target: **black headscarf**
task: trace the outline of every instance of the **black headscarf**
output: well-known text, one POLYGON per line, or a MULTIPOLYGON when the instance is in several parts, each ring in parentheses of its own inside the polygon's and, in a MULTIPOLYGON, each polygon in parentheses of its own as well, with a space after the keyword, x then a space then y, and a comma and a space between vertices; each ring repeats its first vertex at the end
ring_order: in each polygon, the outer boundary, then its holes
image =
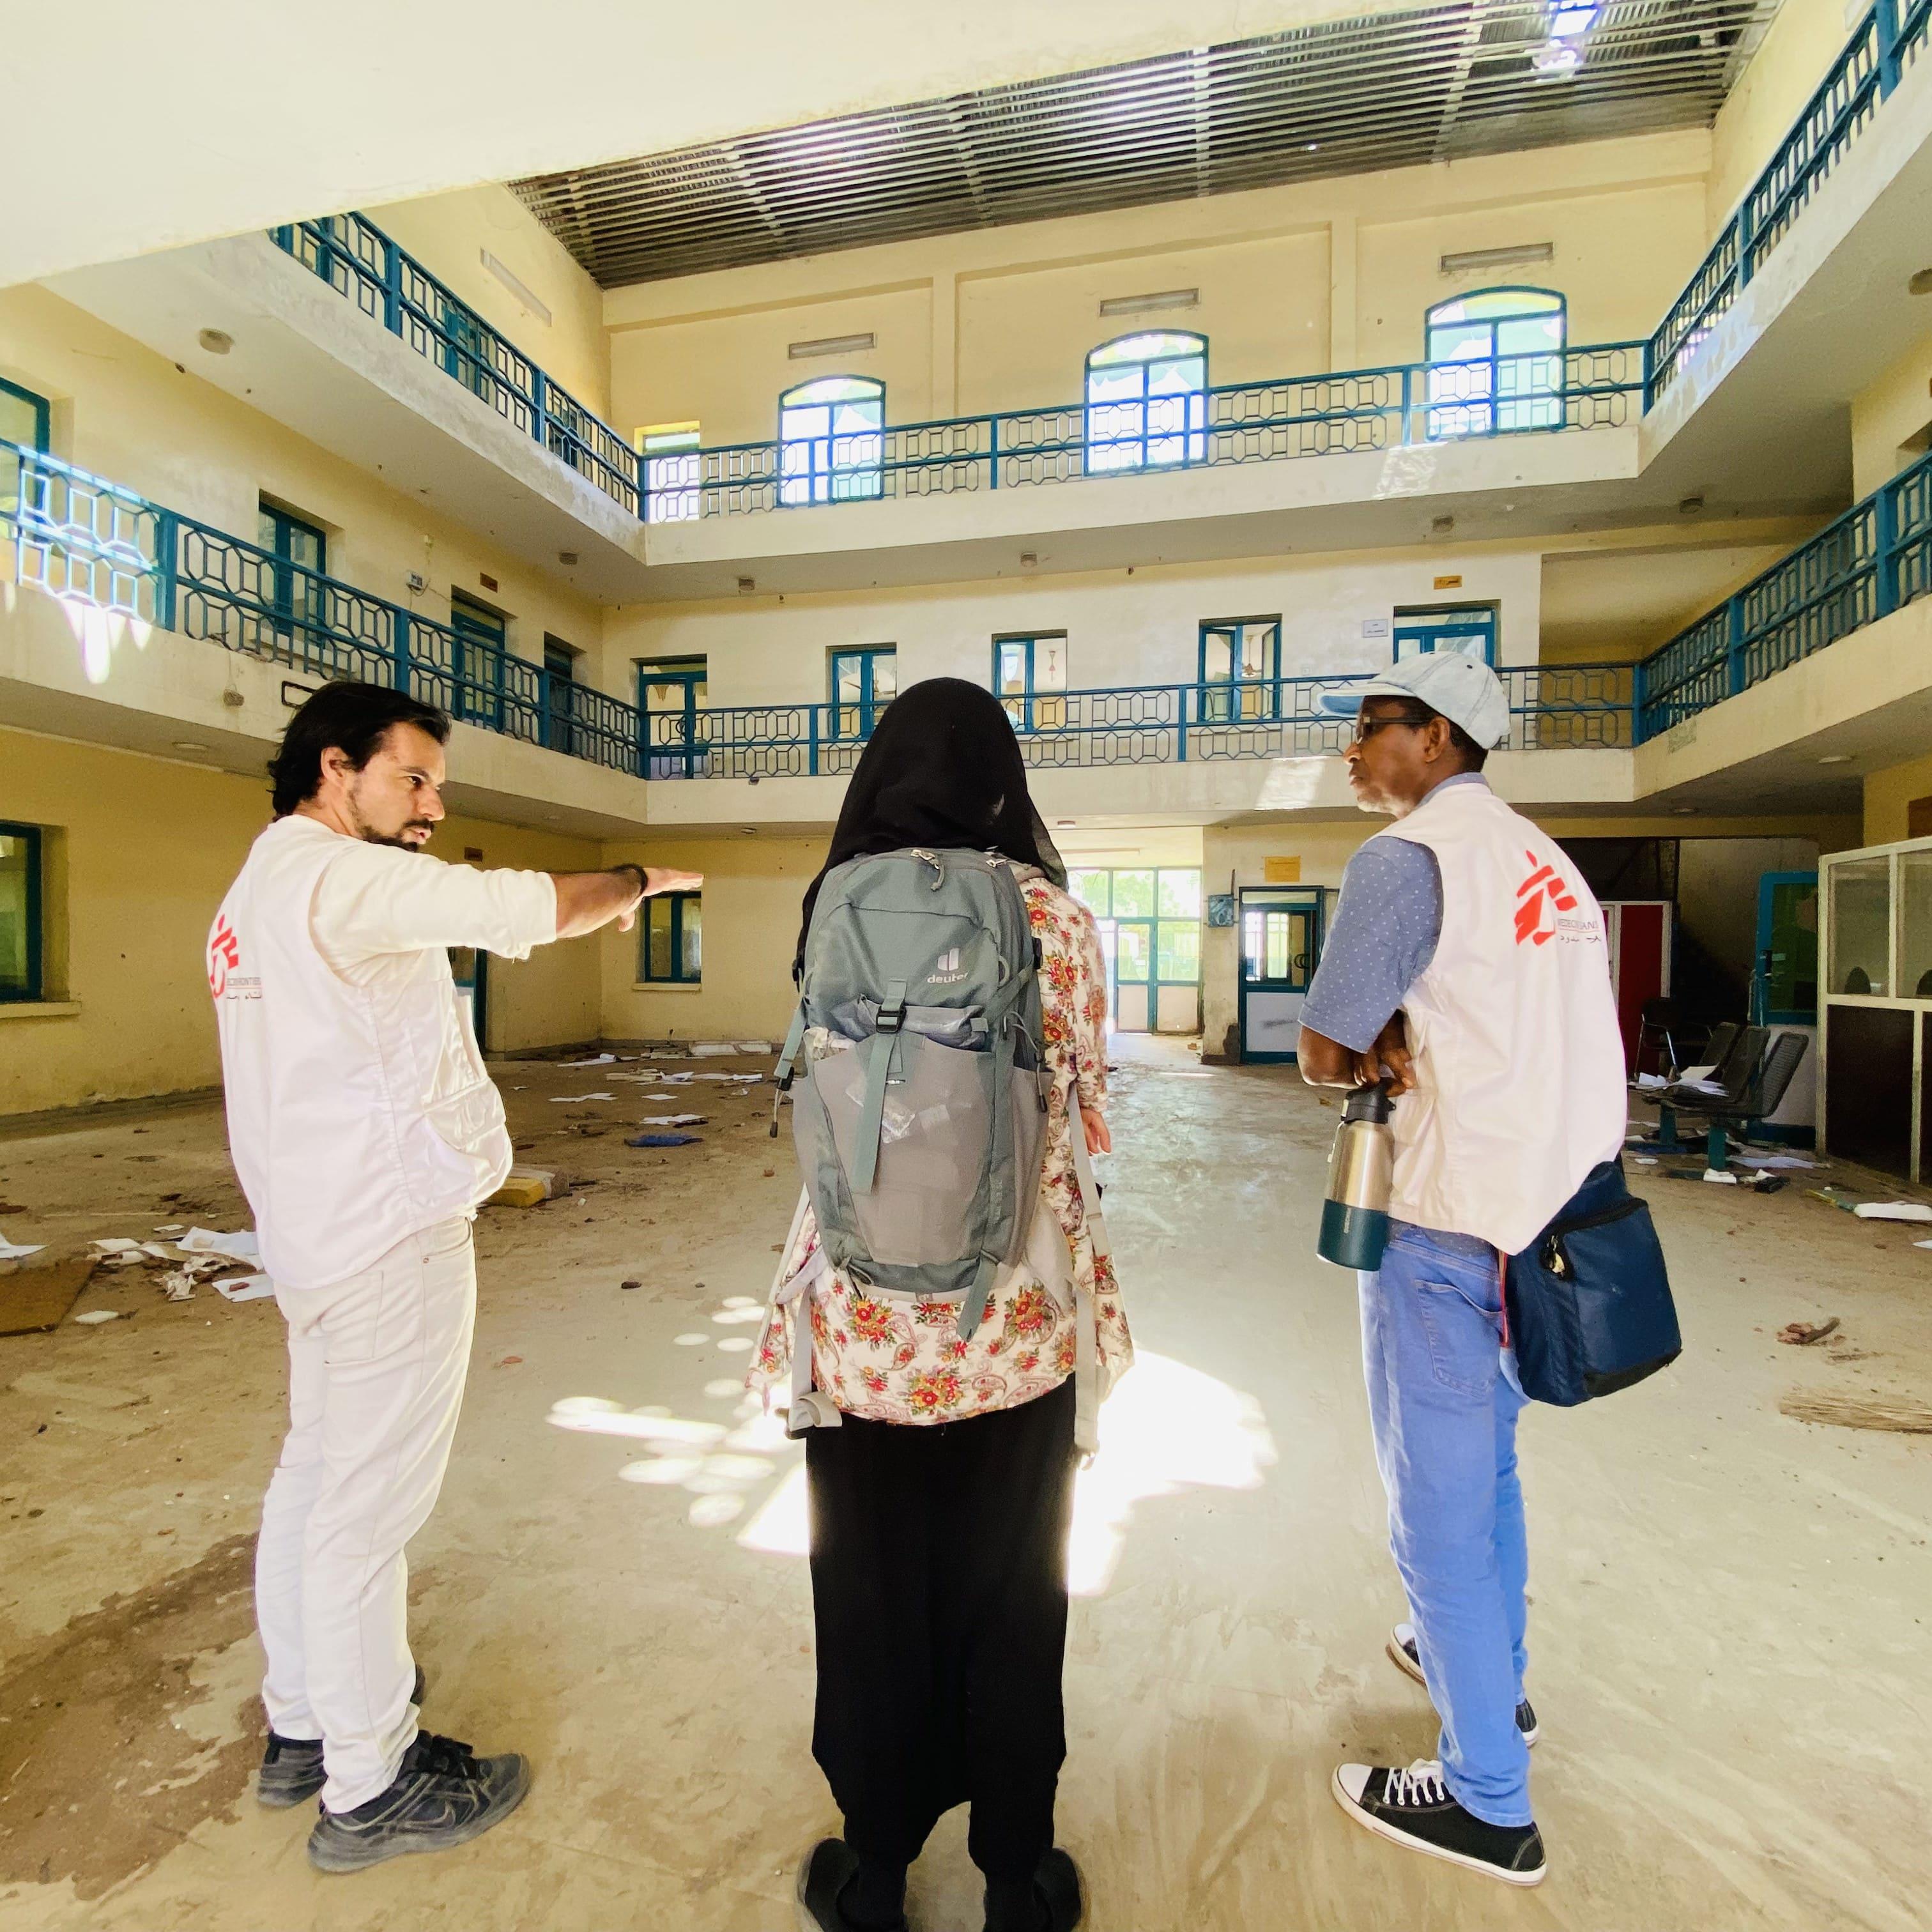
POLYGON ((987 689, 965 680, 942 677, 922 681, 898 695, 882 712, 853 774, 826 860, 804 896, 796 959, 802 962, 814 907, 826 873, 850 860, 910 848, 1000 851, 1018 862, 1039 868, 1057 885, 1066 885, 1066 868, 1030 800, 1021 749, 1005 710, 987 689))

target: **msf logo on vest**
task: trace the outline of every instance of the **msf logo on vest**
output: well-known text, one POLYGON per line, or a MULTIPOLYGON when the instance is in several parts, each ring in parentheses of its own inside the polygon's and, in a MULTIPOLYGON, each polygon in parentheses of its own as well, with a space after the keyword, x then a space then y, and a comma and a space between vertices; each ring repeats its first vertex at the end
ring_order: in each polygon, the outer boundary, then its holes
POLYGON ((1516 889, 1514 927, 1515 944, 1540 947, 1557 935, 1562 914, 1576 910, 1579 902, 1561 875, 1552 867, 1539 861, 1533 853, 1526 853, 1530 874, 1516 889))
POLYGON ((934 969, 926 981, 927 985, 941 986, 957 983, 966 976, 962 968, 962 951, 956 947, 943 952, 934 962, 934 969))
POLYGON ((241 950, 238 936, 225 915, 219 918, 210 936, 208 950, 208 980, 212 995, 218 1000, 228 997, 257 999, 260 998, 260 982, 258 976, 240 976, 241 950))

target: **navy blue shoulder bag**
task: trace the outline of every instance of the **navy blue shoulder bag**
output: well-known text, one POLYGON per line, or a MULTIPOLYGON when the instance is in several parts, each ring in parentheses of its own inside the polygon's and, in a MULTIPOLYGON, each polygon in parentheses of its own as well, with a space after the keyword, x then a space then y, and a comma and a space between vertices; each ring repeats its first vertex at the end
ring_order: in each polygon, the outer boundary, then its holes
POLYGON ((1515 1349, 1521 1387, 1531 1399, 1569 1406, 1626 1388, 1673 1362, 1682 1352, 1681 1336, 1661 1249, 1646 1202, 1629 1194, 1620 1157, 1593 1168, 1576 1192, 1527 1249, 1507 1258, 1504 1283, 1509 1338, 1515 1349))

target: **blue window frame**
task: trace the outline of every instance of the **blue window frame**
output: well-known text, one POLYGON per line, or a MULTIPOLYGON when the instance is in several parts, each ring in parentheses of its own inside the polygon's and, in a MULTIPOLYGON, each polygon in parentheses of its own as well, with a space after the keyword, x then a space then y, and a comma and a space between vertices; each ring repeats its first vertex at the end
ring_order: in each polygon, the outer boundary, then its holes
POLYGON ((1202 622, 1199 634, 1199 682, 1201 687, 1201 722, 1223 724, 1268 720, 1279 715, 1281 618, 1275 616, 1202 622))
POLYGON ((646 902, 640 924, 640 978, 644 982, 689 985, 701 983, 701 892, 676 892, 658 896, 646 902))
POLYGON ((780 503, 788 506, 878 497, 883 494, 883 426, 884 385, 874 378, 827 376, 784 392, 779 400, 780 503))
MULTIPOLYGON (((46 398, 3 378, 0 378, 0 442, 44 453, 49 449, 51 411, 46 398)), ((10 450, 0 450, 0 514, 10 515, 18 510, 20 490, 20 458, 10 450)))
POLYGON ((502 730, 504 725, 507 648, 506 620, 502 614, 452 590, 450 624, 454 634, 450 710, 455 717, 502 730))
POLYGON ((285 641, 309 647, 318 644, 327 622, 326 590, 322 580, 327 572, 327 536, 322 530, 298 514, 263 500, 258 504, 258 542, 271 560, 264 566, 265 581, 260 588, 274 634, 285 641))
POLYGON ((701 776, 710 746, 701 737, 702 717, 707 700, 707 662, 704 656, 641 661, 638 666, 638 704, 643 716, 646 742, 642 749, 645 776, 656 778, 701 776))
POLYGON ((546 634, 544 641, 544 694, 543 742, 549 748, 574 756, 578 753, 577 662, 580 653, 562 640, 546 634))
POLYGON ((830 736, 837 740, 868 740, 879 715, 897 694, 896 646, 885 646, 832 652, 830 662, 831 706, 830 736))
POLYGON ((1126 1031, 1158 1029, 1162 988, 1192 988, 1197 1004, 1201 981, 1202 872, 1198 868, 1075 868, 1069 872, 1069 890, 1094 916, 1108 970, 1110 1021, 1126 1031))
POLYGON ((40 827, 0 820, 0 1003, 39 1002, 44 997, 42 930, 43 922, 43 834, 40 827))
POLYGON ((1063 729, 1066 721, 1066 641, 1064 632, 996 638, 993 645, 994 688, 1018 731, 1063 729))
POLYGON ((1085 375, 1085 470, 1090 474, 1192 464, 1205 460, 1206 337, 1185 332, 1148 332, 1119 338, 1091 351, 1087 358, 1085 375))
POLYGON ((479 316, 446 299, 442 303, 442 364, 446 373, 494 408, 496 406, 496 383, 489 332, 479 316))
POLYGON ((1394 614, 1394 656, 1396 661, 1438 652, 1456 650, 1493 667, 1496 663, 1498 614, 1494 604, 1399 610, 1394 614))
POLYGON ((1567 314, 1564 297, 1556 292, 1526 287, 1505 287, 1476 292, 1433 305, 1426 313, 1427 392, 1426 435, 1430 440, 1562 427, 1567 314))

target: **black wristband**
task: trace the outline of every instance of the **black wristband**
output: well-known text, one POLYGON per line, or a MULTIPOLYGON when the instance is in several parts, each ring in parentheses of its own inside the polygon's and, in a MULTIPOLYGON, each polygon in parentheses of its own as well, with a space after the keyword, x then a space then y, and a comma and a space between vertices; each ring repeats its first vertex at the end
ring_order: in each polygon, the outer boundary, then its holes
POLYGON ((634 863, 627 862, 611 868, 614 872, 622 874, 627 873, 634 876, 640 898, 649 893, 648 876, 644 868, 634 863))

